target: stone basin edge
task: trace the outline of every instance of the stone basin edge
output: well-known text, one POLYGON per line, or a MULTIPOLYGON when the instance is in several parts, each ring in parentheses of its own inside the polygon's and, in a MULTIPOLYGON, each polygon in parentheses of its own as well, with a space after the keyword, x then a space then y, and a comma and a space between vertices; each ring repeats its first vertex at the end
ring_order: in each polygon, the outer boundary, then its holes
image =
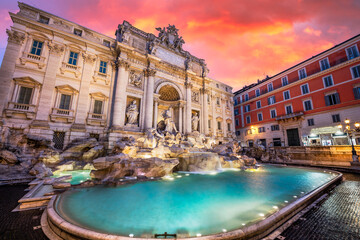
MULTIPOLYGON (((328 172, 338 174, 336 177, 317 188, 269 216, 263 220, 242 228, 227 232, 210 235, 205 235, 200 237, 180 238, 176 238, 176 240, 191 240, 236 239, 252 239, 250 240, 260 239, 268 235, 317 199, 327 191, 332 186, 342 181, 342 173, 332 170, 328 170, 328 172)), ((46 236, 51 240, 66 239, 72 239, 113 240, 135 240, 156 239, 154 238, 140 238, 101 233, 78 226, 67 221, 60 216, 55 209, 55 204, 58 196, 53 196, 49 202, 43 214, 41 225, 46 236)), ((306 167, 297 167, 300 168, 305 168, 314 170, 314 168, 306 167)))

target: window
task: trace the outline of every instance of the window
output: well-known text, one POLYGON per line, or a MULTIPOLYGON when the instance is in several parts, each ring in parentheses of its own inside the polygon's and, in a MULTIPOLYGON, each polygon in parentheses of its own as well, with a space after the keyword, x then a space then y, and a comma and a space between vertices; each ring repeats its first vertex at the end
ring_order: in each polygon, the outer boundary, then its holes
POLYGON ((237 118, 235 121, 236 126, 239 126, 239 120, 237 118))
POLYGON ((90 133, 89 136, 90 138, 94 138, 98 141, 99 141, 100 135, 101 134, 94 133, 90 133))
POLYGON ((355 99, 360 99, 360 86, 356 86, 358 87, 354 87, 353 90, 355 99))
POLYGON ((258 113, 257 115, 258 119, 258 121, 262 121, 263 120, 263 116, 262 113, 258 113))
POLYGON ((78 55, 79 54, 71 51, 69 57, 68 63, 72 65, 77 65, 78 55))
POLYGON ((271 83, 267 85, 268 92, 274 91, 273 90, 273 84, 271 83))
POLYGON ((31 52, 29 53, 39 56, 41 55, 42 45, 43 47, 43 42, 38 41, 34 40, 33 43, 31 50, 31 52))
POLYGON ((250 104, 246 105, 245 104, 244 111, 245 112, 249 112, 250 110, 250 104))
POLYGON ((337 93, 332 93, 334 94, 329 94, 325 96, 325 100, 326 106, 328 106, 335 105, 340 103, 339 94, 337 93))
POLYGON ((209 118, 208 123, 208 128, 211 128, 211 120, 209 118))
POLYGON ((301 91, 303 95, 309 93, 309 88, 308 84, 303 84, 305 85, 301 85, 301 91))
POLYGON ((218 128, 218 130, 221 130, 221 122, 219 121, 217 122, 218 128))
POLYGON ((338 114, 334 114, 336 115, 332 115, 332 119, 333 123, 341 122, 340 115, 338 114))
POLYGON ((265 132, 265 127, 259 127, 258 130, 259 133, 264 132, 265 132))
POLYGON ((94 108, 93 113, 96 114, 102 114, 102 110, 103 102, 104 101, 96 100, 94 102, 94 108))
POLYGON ((279 131, 279 125, 271 125, 271 131, 279 131))
POLYGON ((306 73, 306 69, 304 67, 302 70, 301 68, 298 72, 299 78, 299 80, 307 77, 306 73))
POLYGON ((355 45, 353 46, 352 46, 346 49, 346 52, 349 60, 355 58, 359 56, 359 53, 356 45, 355 45))
POLYGON ((319 61, 320 65, 321 71, 325 70, 329 68, 330 68, 330 67, 329 63, 328 58, 327 58, 320 60, 320 63, 319 61))
POLYGON ((106 74, 107 68, 107 62, 101 61, 100 61, 100 65, 99 72, 105 74, 106 74))
POLYGON ((61 94, 61 96, 59 108, 62 109, 68 110, 70 109, 71 95, 61 94))
POLYGON ((236 135, 239 136, 240 136, 240 131, 236 131, 236 135))
POLYGON ((275 96, 272 96, 268 98, 268 105, 270 105, 275 104, 276 100, 275 102, 275 96))
POLYGON ((352 77, 355 78, 359 78, 360 76, 360 65, 356 66, 351 68, 352 77))
POLYGON ((239 110, 237 109, 235 109, 234 112, 235 115, 238 115, 239 114, 239 110))
POLYGON ((256 89, 255 92, 256 97, 260 96, 260 89, 256 89))
POLYGON ((54 147, 57 149, 62 150, 64 146, 65 134, 65 132, 54 131, 53 137, 54 147))
POLYGON ((290 91, 288 90, 286 91, 284 91, 283 94, 284 100, 286 100, 290 99, 290 91))
POLYGON ((249 96, 250 95, 246 94, 244 96, 244 101, 248 101, 249 100, 249 96))
POLYGON ((78 29, 75 28, 73 32, 74 34, 78 36, 82 36, 82 30, 78 29))
POLYGON ((219 88, 219 84, 216 84, 216 87, 219 88))
POLYGON ((251 117, 250 116, 246 116, 246 123, 249 124, 251 123, 251 117))
POLYGON ((40 15, 39 22, 45 24, 49 24, 49 18, 48 18, 44 16, 40 15))
MULTIPOLYGON (((238 103, 236 97, 234 100, 234 105, 237 105, 238 103)), ((209 95, 208 94, 208 96, 209 96, 209 95)))
POLYGON ((333 80, 331 75, 327 76, 323 78, 324 87, 328 87, 333 86, 333 80))
POLYGON ((287 105, 286 107, 285 105, 286 114, 292 114, 293 113, 292 106, 293 105, 287 105))
POLYGON ((287 76, 286 76, 282 78, 282 86, 284 86, 288 85, 288 80, 287 76))
POLYGON ((107 47, 110 47, 110 42, 106 40, 103 40, 103 45, 107 47))
POLYGON ((308 126, 314 126, 314 119, 308 119, 307 122, 308 122, 308 126))
POLYGON ((17 103, 24 104, 30 104, 33 88, 25 87, 21 86, 19 94, 17 101, 17 103))
POLYGON ((256 105, 258 109, 261 108, 261 101, 259 100, 260 101, 256 101, 256 105))
POLYGON ((304 111, 309 111, 313 109, 312 106, 312 101, 310 100, 305 100, 303 103, 304 107, 304 111))
POLYGON ((277 113, 276 115, 276 109, 272 109, 271 108, 270 113, 271 118, 276 118, 277 113))
POLYGON ((228 131, 231 131, 231 125, 232 124, 228 123, 227 124, 228 131))

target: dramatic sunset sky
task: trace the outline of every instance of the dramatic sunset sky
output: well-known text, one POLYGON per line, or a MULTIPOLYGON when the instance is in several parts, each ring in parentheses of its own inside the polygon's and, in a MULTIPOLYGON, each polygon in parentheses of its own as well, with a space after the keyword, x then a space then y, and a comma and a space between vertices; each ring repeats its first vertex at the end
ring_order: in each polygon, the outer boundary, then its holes
MULTIPOLYGON (((205 59, 210 70, 209 76, 231 85, 236 90, 259 79, 263 79, 267 75, 271 76, 293 65, 360 33, 360 0, 127 0, 22 0, 24 2, 112 37, 118 24, 125 20, 144 31, 153 33, 157 35, 155 28, 175 24, 185 41, 184 49, 190 51, 193 55, 205 59)), ((12 23, 7 11, 18 12, 17 2, 12 0, 0 0, 0 61, 1 63, 7 42, 6 29, 10 27, 12 23)))

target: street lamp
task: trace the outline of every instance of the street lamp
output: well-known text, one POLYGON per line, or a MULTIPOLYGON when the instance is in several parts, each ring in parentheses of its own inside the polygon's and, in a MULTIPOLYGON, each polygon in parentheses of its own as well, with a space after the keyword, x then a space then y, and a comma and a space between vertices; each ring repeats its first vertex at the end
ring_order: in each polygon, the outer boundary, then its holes
MULTIPOLYGON (((352 129, 351 130, 350 121, 349 119, 345 119, 345 121, 344 121, 346 125, 345 126, 344 132, 347 133, 350 138, 352 149, 352 156, 353 162, 359 162, 359 156, 358 156, 354 147, 353 141, 352 137, 354 132, 360 132, 360 123, 356 122, 355 122, 354 126, 356 127, 352 129)), ((342 129, 342 125, 338 125, 339 130, 340 129, 342 129)))

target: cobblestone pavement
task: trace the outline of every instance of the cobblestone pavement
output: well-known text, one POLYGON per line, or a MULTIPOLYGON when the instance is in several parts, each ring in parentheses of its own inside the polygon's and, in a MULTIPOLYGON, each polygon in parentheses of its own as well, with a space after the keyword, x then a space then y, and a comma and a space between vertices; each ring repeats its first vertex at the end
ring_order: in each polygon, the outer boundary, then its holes
POLYGON ((335 188, 331 194, 325 200, 321 202, 305 214, 281 234, 277 239, 282 240, 360 240, 360 175, 348 174, 344 174, 345 181, 335 188))
POLYGON ((10 212, 18 205, 17 201, 24 195, 27 193, 23 191, 27 188, 27 185, 7 185, 3 186, 0 186, 0 240, 26 240, 30 239, 43 240, 47 239, 47 238, 42 231, 41 228, 37 228, 40 224, 40 222, 42 211, 38 210, 33 210, 18 212, 10 212))

